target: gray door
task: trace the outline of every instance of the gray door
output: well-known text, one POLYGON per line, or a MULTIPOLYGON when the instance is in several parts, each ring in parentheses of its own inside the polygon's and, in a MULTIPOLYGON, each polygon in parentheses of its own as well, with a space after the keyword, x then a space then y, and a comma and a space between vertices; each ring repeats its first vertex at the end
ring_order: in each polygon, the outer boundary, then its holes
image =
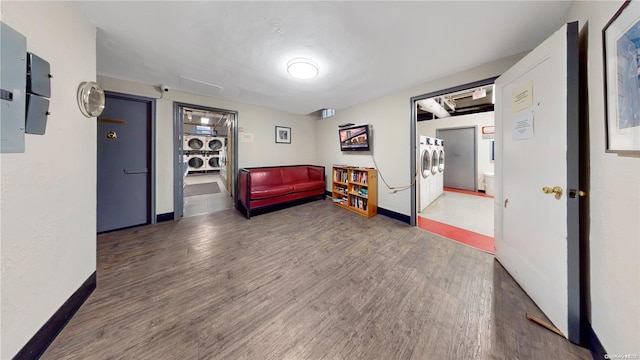
POLYGON ((437 130, 436 137, 444 140, 444 149, 447 155, 447 163, 444 172, 444 187, 473 191, 477 191, 476 158, 476 127, 467 127, 461 128, 437 130))
POLYGON ((105 109, 102 115, 98 118, 97 131, 97 232, 103 232, 138 225, 150 223, 150 143, 152 107, 151 102, 122 97, 108 94, 106 98, 105 109))

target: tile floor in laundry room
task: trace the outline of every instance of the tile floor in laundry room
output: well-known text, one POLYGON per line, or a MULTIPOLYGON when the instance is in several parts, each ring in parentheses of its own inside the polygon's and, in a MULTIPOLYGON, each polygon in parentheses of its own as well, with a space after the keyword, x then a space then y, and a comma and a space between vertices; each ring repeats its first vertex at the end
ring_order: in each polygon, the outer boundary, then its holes
POLYGON ((494 221, 494 198, 487 196, 483 193, 461 192, 451 189, 445 189, 444 193, 423 211, 419 213, 418 226, 423 229, 446 237, 487 252, 493 253, 494 221))
POLYGON ((218 183, 220 189, 220 193, 191 196, 184 197, 184 209, 183 216, 186 217, 216 212, 222 210, 233 208, 233 198, 231 197, 226 189, 225 183, 221 178, 218 172, 213 172, 209 173, 193 173, 186 176, 184 182, 185 186, 199 184, 214 182, 218 183))

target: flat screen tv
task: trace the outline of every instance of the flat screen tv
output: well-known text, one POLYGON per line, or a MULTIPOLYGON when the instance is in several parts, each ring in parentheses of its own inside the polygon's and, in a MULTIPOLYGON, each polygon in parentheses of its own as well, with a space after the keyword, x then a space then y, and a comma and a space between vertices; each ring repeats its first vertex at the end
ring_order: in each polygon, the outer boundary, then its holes
POLYGON ((357 125, 339 129, 340 145, 341 151, 369 151, 371 150, 369 126, 367 123, 363 125, 357 125))

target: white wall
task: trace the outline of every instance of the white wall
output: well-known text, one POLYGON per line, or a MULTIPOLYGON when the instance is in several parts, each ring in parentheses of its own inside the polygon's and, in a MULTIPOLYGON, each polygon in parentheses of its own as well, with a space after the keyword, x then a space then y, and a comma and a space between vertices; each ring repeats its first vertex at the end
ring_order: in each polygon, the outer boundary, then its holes
POLYGON ((315 118, 287 113, 267 108, 220 99, 171 90, 160 98, 160 92, 156 86, 132 82, 105 76, 98 76, 98 81, 106 90, 135 95, 157 98, 156 108, 156 210, 158 214, 174 212, 173 195, 173 153, 174 149, 173 118, 173 103, 179 102, 230 110, 238 112, 238 127, 246 134, 254 134, 254 142, 237 142, 239 154, 238 163, 239 168, 246 167, 303 164, 316 164, 316 153, 315 118), (291 127, 291 144, 275 144, 275 125, 291 127))
MULTIPOLYGON (((338 137, 338 125, 345 123, 361 124, 366 123, 371 124, 373 128, 374 155, 380 172, 390 186, 411 185, 410 168, 416 164, 410 164, 410 151, 417 151, 410 148, 410 125, 412 121, 410 98, 416 96, 500 75, 525 54, 520 54, 436 80, 371 101, 337 111, 335 117, 317 121, 317 154, 319 163, 329 168, 334 164, 342 164, 373 167, 373 159, 367 154, 340 153, 338 137)), ((388 191, 383 183, 379 181, 378 206, 405 215, 410 215, 411 209, 410 189, 392 194, 388 191)))
POLYGON ((1 154, 1 264, 2 272, 1 342, 0 359, 12 358, 40 328, 96 269, 96 120, 84 118, 76 104, 76 91, 80 82, 96 80, 96 29, 72 2, 60 3, 38 2, 12 2, 2 1, 2 21, 27 37, 27 50, 49 61, 53 75, 50 111, 45 136, 26 135, 26 152, 21 154, 1 154))
POLYGON ((604 96, 602 44, 602 29, 623 3, 622 1, 600 2, 577 1, 571 6, 567 21, 580 21, 580 28, 588 26, 588 75, 590 151, 590 218, 591 318, 592 327, 609 354, 640 354, 640 156, 622 156, 612 153, 605 153, 604 96))
MULTIPOLYGON (((494 163, 490 161, 491 139, 483 139, 482 134, 482 126, 494 126, 494 111, 487 112, 451 117, 417 122, 417 134, 432 137, 436 137, 436 130, 441 129, 457 128, 461 127, 476 126, 477 128, 476 132, 477 136, 476 169, 478 189, 485 190, 484 177, 485 172, 494 172, 494 163)), ((446 154, 446 144, 445 142, 445 156, 446 154)))

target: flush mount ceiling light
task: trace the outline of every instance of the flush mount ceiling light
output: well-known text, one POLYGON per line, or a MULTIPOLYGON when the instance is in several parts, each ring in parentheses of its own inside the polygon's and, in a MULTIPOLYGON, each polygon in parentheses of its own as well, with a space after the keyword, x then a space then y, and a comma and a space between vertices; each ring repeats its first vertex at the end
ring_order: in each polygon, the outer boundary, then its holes
POLYGON ((315 78, 319 73, 319 69, 317 64, 313 61, 309 59, 305 58, 294 58, 287 63, 287 70, 290 75, 298 79, 308 79, 315 78))
POLYGON ((200 120, 202 124, 209 124, 210 119, 205 117, 201 117, 200 120))

